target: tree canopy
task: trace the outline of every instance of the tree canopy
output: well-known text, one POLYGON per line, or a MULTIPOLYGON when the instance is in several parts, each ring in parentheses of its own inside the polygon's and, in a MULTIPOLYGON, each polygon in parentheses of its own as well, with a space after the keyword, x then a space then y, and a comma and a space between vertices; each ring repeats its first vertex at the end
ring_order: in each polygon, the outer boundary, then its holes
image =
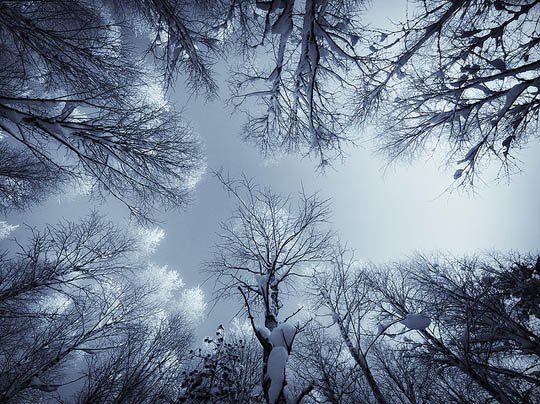
POLYGON ((459 184, 473 184, 475 178, 494 160, 499 163, 501 177, 514 173, 519 166, 516 151, 538 136, 538 116, 539 109, 538 90, 540 66, 538 20, 540 10, 537 2, 471 1, 421 1, 413 8, 410 16, 391 31, 379 31, 369 57, 374 74, 368 77, 368 85, 359 95, 360 108, 355 116, 362 120, 369 119, 369 113, 378 109, 382 111, 379 133, 383 148, 391 158, 415 156, 432 148, 441 148, 450 164, 459 166, 453 175, 459 184))
MULTIPOLYGON (((110 195, 124 203, 136 218, 142 220, 150 219, 156 204, 163 206, 183 206, 187 200, 187 194, 202 167, 198 141, 188 127, 160 95, 159 78, 145 67, 141 56, 135 53, 127 31, 128 16, 137 11, 155 24, 155 12, 143 13, 145 4, 133 4, 123 15, 113 11, 125 10, 105 2, 59 1, 48 2, 2 2, 0 64, 0 128, 7 137, 1 141, 9 158, 3 162, 2 183, 19 185, 16 189, 27 189, 24 195, 33 195, 23 203, 11 186, 2 187, 2 208, 22 207, 48 189, 69 177, 88 184, 94 196, 105 197, 110 195), (26 173, 21 173, 16 167, 22 161, 27 162, 26 173), (148 85, 156 81, 155 89, 148 85)), ((176 60, 166 56, 165 79, 171 80, 170 70, 176 66, 176 60)), ((173 34, 170 41, 176 40, 173 34)))
MULTIPOLYGON (((474 186, 492 166, 500 179, 520 170, 518 151, 539 137, 540 87, 540 2, 529 0, 411 0, 402 19, 382 27, 364 17, 368 8, 381 6, 362 0, 9 0, 0 2, 0 214, 27 209, 72 184, 84 185, 95 200, 121 202, 140 227, 158 220, 162 210, 186 206, 192 189, 207 168, 201 140, 168 98, 173 90, 215 101, 225 84, 214 71, 227 70, 228 105, 243 114, 243 139, 256 144, 264 156, 288 153, 310 158, 321 171, 347 154, 347 149, 367 137, 389 161, 435 154, 454 168, 454 186, 474 186)), ((295 195, 276 192, 244 176, 237 180, 219 172, 213 173, 237 207, 221 225, 212 255, 202 267, 214 287, 215 304, 229 298, 238 308, 235 326, 219 324, 214 336, 194 345, 194 329, 199 316, 188 312, 196 306, 204 307, 200 294, 180 296, 183 282, 176 271, 150 263, 147 250, 154 250, 165 233, 163 229, 122 228, 93 212, 77 222, 68 220, 36 227, 0 223, 0 402, 130 403, 255 403, 278 404, 321 403, 540 403, 540 257, 537 252, 493 252, 466 256, 418 253, 386 265, 359 261, 331 228, 330 200, 304 190, 295 195), (21 226, 16 240, 8 237, 21 226)))

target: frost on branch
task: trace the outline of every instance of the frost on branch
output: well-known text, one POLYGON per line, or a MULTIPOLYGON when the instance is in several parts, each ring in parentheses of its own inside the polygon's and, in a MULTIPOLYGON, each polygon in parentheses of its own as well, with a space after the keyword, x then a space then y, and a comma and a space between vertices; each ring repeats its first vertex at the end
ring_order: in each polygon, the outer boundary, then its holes
POLYGON ((4 221, 0 221, 0 240, 7 238, 11 233, 19 227, 19 225, 12 225, 4 221))

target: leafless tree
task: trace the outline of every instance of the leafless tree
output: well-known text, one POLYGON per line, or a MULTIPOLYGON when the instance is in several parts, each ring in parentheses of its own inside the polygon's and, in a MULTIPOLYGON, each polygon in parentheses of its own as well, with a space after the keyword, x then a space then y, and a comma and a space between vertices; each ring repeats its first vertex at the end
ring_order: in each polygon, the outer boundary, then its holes
POLYGON ((360 89, 353 78, 366 68, 356 48, 357 43, 363 35, 359 16, 365 1, 341 1, 309 0, 301 2, 272 0, 256 2, 231 1, 225 17, 224 27, 231 27, 227 32, 239 45, 244 57, 242 65, 232 77, 232 105, 246 112, 247 120, 244 131, 245 138, 258 144, 264 153, 297 152, 314 157, 322 168, 341 155, 343 144, 352 141, 350 134, 346 132, 353 110, 348 108, 348 98, 360 89))
POLYGON ((356 362, 352 359, 345 343, 339 335, 330 328, 311 322, 299 337, 296 346, 296 352, 291 364, 295 377, 307 383, 312 382, 314 386, 313 393, 308 397, 308 402, 321 403, 370 403, 371 394, 369 386, 361 375, 356 362))
MULTIPOLYGON (((125 371, 141 372, 149 370, 143 363, 144 359, 150 361, 155 368, 159 366, 156 358, 168 364, 176 345, 170 344, 157 351, 152 341, 156 340, 166 343, 158 329, 153 340, 150 330, 141 326, 157 316, 157 309, 150 298, 151 289, 135 280, 130 274, 137 268, 127 257, 133 252, 133 242, 125 237, 121 230, 93 215, 78 224, 64 223, 54 227, 49 225, 43 232, 32 231, 29 247, 20 246, 19 254, 4 253, 1 258, 0 273, 0 376, 0 402, 15 402, 59 395, 62 387, 85 377, 69 375, 66 369, 77 364, 86 355, 96 359, 107 355, 124 358, 125 371), (136 366, 133 357, 126 357, 126 352, 136 351, 141 362, 136 366)), ((178 322, 168 321, 170 328, 176 323, 174 334, 181 344, 189 343, 189 329, 178 322)), ((136 390, 141 382, 132 374, 133 379, 122 379, 124 388, 136 390)), ((95 373, 87 382, 89 387, 96 384, 95 373)), ((117 393, 117 385, 109 394, 113 396, 117 393)), ((144 377, 149 378, 153 371, 148 371, 144 377)))
POLYGON ((2 158, 0 161, 0 211, 6 212, 11 209, 23 209, 34 203, 37 203, 47 195, 52 192, 62 183, 65 178, 61 170, 56 169, 56 167, 39 160, 29 151, 22 149, 17 149, 10 147, 7 143, 0 140, 0 154, 2 158))
POLYGON ((219 35, 217 16, 210 11, 221 7, 220 1, 170 0, 135 0, 127 2, 118 0, 112 0, 112 10, 121 21, 134 21, 148 25, 144 29, 149 32, 151 39, 147 50, 161 66, 164 81, 167 87, 173 84, 177 74, 185 75, 188 89, 195 93, 205 92, 209 96, 214 96, 217 91, 217 86, 212 69, 216 57, 222 55, 222 41, 219 35))
MULTIPOLYGON (((402 340, 403 348, 408 350, 410 355, 435 367, 443 380, 457 373, 483 391, 478 394, 503 403, 536 401, 539 393, 538 362, 539 332, 531 305, 538 306, 528 289, 534 282, 534 275, 538 265, 535 257, 509 257, 475 258, 465 259, 445 258, 433 259, 422 257, 408 263, 398 265, 380 276, 377 289, 381 292, 381 313, 383 320, 391 322, 421 313, 429 318, 429 327, 412 327, 416 335, 402 340), (522 279, 517 285, 516 279, 522 279)), ((396 333, 387 326, 388 333, 396 333)))
POLYGON ((379 403, 388 403, 374 373, 369 357, 371 349, 382 335, 375 324, 374 317, 377 300, 373 293, 366 271, 355 262, 353 254, 342 246, 338 246, 328 267, 317 273, 314 279, 314 296, 318 309, 324 309, 323 315, 329 315, 331 319, 330 325, 335 325, 341 340, 345 346, 350 357, 356 364, 370 389, 373 400, 379 403))
POLYGON ((436 148, 447 154, 449 163, 461 165, 453 175, 458 184, 473 183, 474 178, 493 159, 501 163, 502 174, 509 174, 516 168, 517 160, 514 153, 532 139, 538 137, 538 114, 540 103, 538 97, 539 71, 540 65, 538 19, 540 8, 536 1, 507 2, 503 1, 438 0, 412 2, 411 14, 392 31, 379 30, 376 34, 370 55, 372 75, 364 77, 367 81, 358 95, 358 110, 356 117, 362 121, 373 117, 370 113, 380 108, 381 113, 376 119, 380 121, 380 135, 383 150, 392 158, 407 157, 436 148))
POLYGON ((181 374, 181 370, 187 361, 188 351, 192 338, 189 323, 181 316, 173 316, 161 320, 158 325, 141 323, 133 325, 126 330, 125 334, 115 340, 115 345, 106 349, 97 349, 85 357, 86 362, 84 377, 85 386, 77 393, 77 403, 133 403, 145 403, 170 402, 174 397, 181 374))
POLYGON ((134 251, 134 243, 112 224, 104 221, 98 216, 94 214, 78 224, 67 222, 54 226, 47 226, 44 231, 31 229, 31 242, 28 247, 20 246, 20 251, 15 258, 5 253, 2 258, 0 303, 17 300, 24 301, 28 292, 34 297, 40 294, 45 294, 70 284, 77 290, 85 291, 84 284, 78 286, 77 282, 100 280, 107 281, 111 278, 134 268, 125 261, 126 255, 134 251))
MULTIPOLYGON (((1 44, 0 49, 0 131, 7 136, 3 141, 33 154, 33 164, 42 164, 44 174, 56 170, 60 179, 67 175, 89 182, 94 195, 115 197, 127 206, 136 218, 147 220, 154 205, 177 206, 185 203, 190 186, 201 167, 198 142, 177 114, 163 102, 149 98, 147 82, 153 78, 137 59, 125 35, 127 22, 114 20, 112 12, 107 12, 107 3, 56 0, 48 2, 3 2, 0 23, 1 44)), ((172 46, 175 40, 172 35, 162 46, 172 46)), ((47 179, 51 184, 54 178, 50 174, 47 179)), ((167 65, 174 70, 175 61, 167 65)), ((8 180, 18 181, 16 176, 8 180)))
POLYGON ((473 402, 478 403, 489 402, 489 397, 469 379, 459 372, 439 372, 437 366, 429 361, 423 361, 410 353, 411 344, 397 345, 391 338, 387 341, 381 342, 373 347, 372 364, 377 370, 378 381, 387 401, 415 404, 426 403, 441 404, 451 402, 468 403, 473 402))
POLYGON ((404 402, 408 403, 481 402, 496 402, 506 403, 536 401, 539 393, 538 362, 539 337, 537 319, 540 312, 537 294, 540 259, 534 256, 494 255, 485 258, 419 257, 404 263, 386 266, 360 265, 346 249, 338 246, 334 258, 326 268, 322 267, 313 278, 316 320, 317 327, 311 327, 299 355, 308 366, 297 365, 297 372, 302 378, 311 377, 317 382, 313 400, 323 397, 330 402, 348 401, 355 394, 354 402, 404 402), (348 384, 338 377, 355 374, 365 382, 348 384))
POLYGON ((204 89, 208 95, 217 93, 211 66, 218 58, 236 50, 242 61, 231 78, 232 104, 247 113, 244 136, 259 145, 265 153, 295 152, 315 157, 322 168, 343 152, 343 144, 355 140, 350 125, 380 122, 382 147, 392 159, 415 155, 425 149, 445 145, 449 161, 461 165, 454 174, 457 184, 472 183, 476 174, 493 158, 501 162, 502 175, 510 173, 518 166, 514 152, 535 136, 538 125, 538 60, 537 4, 533 0, 512 4, 501 1, 453 1, 415 2, 409 15, 392 31, 363 25, 360 17, 367 3, 360 0, 274 0, 253 2, 246 0, 195 1, 167 0, 104 1, 94 4, 56 0, 47 3, 3 1, 0 100, 0 122, 2 130, 41 159, 95 180, 96 193, 111 193, 131 207, 135 215, 143 216, 155 201, 175 206, 185 200, 185 186, 198 168, 199 152, 192 136, 175 115, 149 102, 139 94, 148 75, 127 45, 134 23, 151 37, 146 49, 161 67, 158 73, 169 86, 178 72, 186 73, 189 89, 204 89), (133 200, 124 195, 134 186, 133 200))
POLYGON ((454 177, 457 185, 473 184, 476 176, 493 160, 500 161, 499 178, 509 175, 519 167, 516 152, 538 133, 538 82, 540 37, 537 24, 539 7, 536 1, 511 2, 497 1, 410 1, 410 10, 392 29, 380 29, 374 24, 368 26, 362 23, 361 14, 367 6, 364 1, 275 1, 256 2, 232 1, 221 6, 225 21, 220 25, 244 53, 243 63, 232 77, 233 105, 245 110, 248 118, 244 136, 257 143, 265 153, 289 151, 313 155, 323 167, 342 152, 342 144, 355 139, 351 134, 354 124, 369 125, 376 123, 381 149, 391 160, 414 157, 424 151, 441 150, 450 164, 458 164, 454 177))
MULTIPOLYGON (((289 199, 266 189, 260 189, 248 180, 234 181, 217 174, 222 183, 240 205, 229 221, 223 224, 214 259, 207 266, 207 271, 216 282, 218 298, 237 296, 241 298, 255 335, 263 348, 262 367, 262 387, 267 402, 285 402, 284 389, 286 384, 285 367, 298 328, 287 322, 288 318, 281 320, 284 295, 293 288, 299 279, 306 276, 327 256, 331 233, 321 229, 329 217, 327 202, 316 197, 301 194, 296 209, 289 199), (263 324, 258 324, 255 315, 262 314, 263 324)), ((308 389, 297 397, 298 402, 307 394, 308 389)))

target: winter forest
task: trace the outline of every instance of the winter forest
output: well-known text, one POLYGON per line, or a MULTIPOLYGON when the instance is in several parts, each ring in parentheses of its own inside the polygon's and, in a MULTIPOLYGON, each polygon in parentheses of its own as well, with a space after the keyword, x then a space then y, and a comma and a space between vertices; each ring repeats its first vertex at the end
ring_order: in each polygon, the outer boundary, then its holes
POLYGON ((130 404, 223 403, 350 403, 355 404, 540 403, 540 2, 527 0, 0 0, 0 403, 130 404))

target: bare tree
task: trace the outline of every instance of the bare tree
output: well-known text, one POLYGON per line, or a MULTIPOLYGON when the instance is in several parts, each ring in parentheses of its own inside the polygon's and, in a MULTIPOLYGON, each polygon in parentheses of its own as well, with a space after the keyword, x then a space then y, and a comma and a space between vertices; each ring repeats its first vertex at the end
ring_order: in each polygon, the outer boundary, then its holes
MULTIPOLYGON (((162 101, 153 101, 149 96, 147 82, 153 78, 142 66, 128 45, 124 24, 113 19, 105 4, 76 1, 55 0, 50 2, 3 2, 0 23, 2 42, 0 49, 0 130, 11 144, 33 154, 33 165, 41 164, 44 175, 52 170, 60 173, 57 178, 71 176, 89 182, 94 195, 101 196, 111 195, 126 205, 136 218, 146 220, 156 203, 166 206, 179 206, 185 203, 190 186, 201 167, 200 151, 197 140, 175 112, 162 101)), ((47 181, 53 183, 54 176, 48 174, 47 181)), ((19 178, 15 175, 7 180, 13 182, 19 178)), ((172 36, 163 46, 175 41, 172 36)), ((5 172, 16 173, 16 167, 5 172)), ((10 199, 17 200, 16 194, 10 199)))
POLYGON ((369 386, 361 375, 356 362, 351 358, 348 348, 338 333, 328 327, 312 322, 306 328, 299 337, 296 344, 296 353, 292 359, 291 367, 296 378, 306 383, 314 383, 313 393, 309 397, 308 402, 337 404, 342 403, 370 403, 372 395, 369 386))
POLYGON ((387 266, 359 265, 348 250, 338 247, 330 266, 319 270, 313 279, 316 316, 318 327, 312 329, 300 354, 305 363, 312 364, 306 369, 302 364, 296 367, 302 378, 311 377, 316 381, 317 392, 332 403, 357 395, 353 402, 404 402, 411 403, 493 401, 504 403, 536 401, 540 384, 538 376, 538 323, 539 303, 535 291, 538 287, 536 274, 540 268, 540 260, 535 256, 497 255, 485 258, 420 257, 408 262, 387 266), (345 374, 363 378, 364 383, 348 384, 336 376, 345 374))
POLYGON ((380 267, 359 265, 345 249, 339 247, 329 268, 318 271, 313 280, 317 326, 311 328, 297 358, 301 357, 295 369, 302 379, 311 378, 316 381, 314 399, 322 395, 327 401, 432 403, 459 402, 496 402, 507 403, 536 401, 539 393, 538 362, 539 337, 537 320, 540 306, 535 291, 538 287, 537 274, 540 268, 540 259, 534 256, 494 255, 486 258, 420 257, 404 263, 380 267), (363 383, 348 383, 355 373, 363 379, 363 383))
POLYGON ((302 2, 274 0, 257 2, 231 1, 224 25, 231 28, 229 34, 239 44, 244 56, 242 67, 232 76, 232 105, 246 112, 247 120, 244 131, 245 138, 256 143, 264 153, 296 152, 314 157, 322 168, 341 155, 343 144, 352 141, 351 135, 346 132, 352 111, 347 99, 360 89, 352 78, 366 67, 356 49, 357 42, 363 36, 359 16, 365 1, 341 1, 309 0, 302 2))
POLYGON ((370 117, 370 113, 380 108, 382 149, 392 158, 415 156, 422 151, 437 148, 447 154, 449 163, 461 165, 453 175, 458 184, 473 183, 475 176, 493 160, 500 161, 502 174, 509 174, 515 169, 517 162, 515 152, 538 134, 538 113, 540 104, 538 92, 540 62, 538 48, 540 41, 538 26, 539 4, 535 1, 509 2, 501 1, 440 0, 427 2, 413 2, 411 14, 392 31, 376 30, 370 55, 371 75, 365 77, 366 84, 358 95, 357 119, 364 121, 370 117))
POLYGON ((451 402, 468 403, 473 402, 478 403, 489 402, 489 398, 475 383, 459 372, 440 372, 434 363, 422 360, 415 356, 410 354, 412 345, 408 344, 399 345, 394 343, 390 333, 390 339, 374 346, 372 354, 372 364, 377 370, 378 382, 384 392, 386 401, 416 404, 425 403, 434 403, 441 404, 451 402))
POLYGON ((234 48, 241 57, 240 66, 231 77, 232 104, 248 114, 243 136, 259 145, 265 153, 293 152, 315 157, 322 168, 343 153, 343 144, 354 141, 351 125, 380 122, 382 147, 392 158, 415 155, 426 148, 445 143, 448 160, 460 164, 454 175, 458 184, 470 183, 491 158, 501 161, 502 174, 510 174, 517 166, 515 152, 535 136, 538 123, 538 40, 537 23, 538 5, 533 0, 512 4, 501 1, 452 1, 416 2, 411 15, 393 30, 383 30, 363 25, 360 17, 367 3, 361 0, 274 0, 253 2, 246 0, 195 1, 187 0, 150 0, 89 2, 57 0, 48 2, 3 2, 0 99, 0 129, 44 161, 55 164, 67 172, 91 177, 96 193, 112 194, 128 205, 137 216, 144 216, 154 202, 177 205, 185 200, 186 186, 199 167, 199 151, 191 134, 170 111, 152 104, 141 93, 149 76, 128 45, 133 23, 151 36, 146 48, 160 66, 158 75, 167 86, 173 82, 176 72, 186 73, 188 87, 211 95, 217 92, 211 64, 234 48))
MULTIPOLYGON (((141 325, 156 317, 157 309, 148 296, 153 291, 134 280, 130 273, 136 268, 127 257, 133 250, 133 242, 125 237, 121 230, 93 215, 79 224, 65 223, 55 227, 49 226, 42 232, 33 231, 29 247, 22 247, 18 255, 3 253, 0 267, 0 350, 0 401, 15 402, 19 400, 31 400, 59 394, 62 387, 84 377, 78 378, 63 371, 69 366, 75 366, 85 354, 96 358, 109 355, 124 357, 125 371, 142 372, 149 368, 125 362, 134 358, 125 358, 124 350, 142 355, 142 349, 153 343, 149 331, 141 329, 141 325)), ((165 349, 151 351, 153 356, 140 358, 150 360, 154 368, 159 366, 158 359, 169 364, 174 346, 170 344, 165 349)), ((184 324, 176 323, 175 335, 184 346, 189 340, 184 337, 190 333, 184 324)), ((132 380, 123 379, 123 388, 136 390, 141 382, 134 375, 132 380)), ((148 371, 143 377, 149 378, 153 371, 148 371)), ((87 382, 92 386, 97 381, 93 379, 87 382)), ((113 386, 115 391, 108 392, 114 396, 118 386, 113 386)))
POLYGON ((367 5, 362 1, 276 1, 258 2, 232 1, 221 6, 223 33, 237 43, 244 58, 232 78, 232 104, 246 111, 245 137, 255 142, 265 153, 289 151, 315 156, 323 167, 342 152, 342 145, 354 139, 351 133, 352 126, 377 124, 381 150, 392 159, 415 157, 425 150, 440 149, 450 164, 458 164, 454 177, 457 185, 473 184, 475 177, 494 160, 500 162, 499 177, 508 176, 519 167, 516 152, 531 139, 537 137, 539 104, 537 91, 539 64, 538 4, 534 0, 515 3, 501 1, 439 0, 430 2, 414 1, 406 15, 390 30, 364 25, 360 16, 367 5))
POLYGON ((123 335, 115 340, 115 345, 106 349, 97 349, 85 357, 86 363, 84 378, 85 385, 77 394, 77 403, 133 403, 144 403, 171 402, 175 394, 182 369, 187 361, 188 349, 192 339, 190 327, 185 318, 180 315, 161 319, 158 325, 141 323, 130 326, 123 335))
POLYGON ((381 404, 388 402, 383 393, 370 363, 369 356, 371 349, 383 333, 375 327, 374 315, 377 302, 365 270, 355 262, 352 253, 338 245, 328 268, 321 270, 314 278, 314 297, 318 308, 328 312, 324 313, 332 318, 330 325, 336 325, 340 338, 365 379, 374 401, 381 404))
POLYGON ((77 282, 100 280, 106 281, 115 276, 134 268, 124 257, 134 251, 134 242, 129 239, 115 226, 102 220, 99 216, 93 214, 79 224, 67 222, 54 226, 47 226, 44 231, 31 230, 31 241, 28 247, 20 246, 21 250, 16 257, 10 257, 6 252, 2 258, 0 302, 25 301, 28 292, 34 297, 60 289, 63 285, 72 286, 77 290, 85 291, 84 284, 78 286, 77 282))
POLYGON ((6 212, 11 209, 23 209, 34 203, 36 203, 43 199, 46 195, 55 190, 65 179, 65 175, 54 166, 38 159, 29 151, 22 149, 17 149, 10 147, 7 143, 0 140, 0 155, 2 155, 0 162, 0 211, 6 212))
POLYGON ((115 13, 121 21, 143 21, 146 25, 151 38, 148 50, 160 65, 166 87, 173 84, 177 73, 186 75, 187 87, 194 93, 206 92, 207 96, 214 96, 217 91, 217 86, 212 69, 216 56, 221 55, 222 42, 214 20, 216 16, 211 13, 212 8, 221 8, 221 2, 185 0, 136 0, 127 2, 116 0, 111 0, 112 6, 115 13))
MULTIPOLYGON (((323 231, 320 227, 326 222, 329 213, 327 203, 316 196, 301 194, 296 209, 290 202, 289 198, 274 193, 267 189, 261 190, 248 180, 237 182, 216 174, 223 184, 239 203, 239 207, 230 220, 222 225, 222 230, 214 259, 207 266, 207 271, 216 282, 218 298, 237 296, 241 298, 255 335, 262 347, 262 386, 266 402, 284 402, 286 381, 285 368, 298 328, 287 322, 290 316, 281 320, 284 295, 294 287, 297 280, 308 275, 327 255, 331 233, 323 231), (264 324, 258 324, 255 317, 260 312, 264 324)), ((310 387, 295 399, 299 401, 310 391, 310 387)))
MULTIPOLYGON (((539 336, 537 324, 532 317, 536 311, 529 309, 531 301, 524 285, 520 288, 508 287, 515 283, 505 281, 519 276, 532 278, 537 266, 536 257, 504 257, 461 259, 446 258, 434 259, 420 257, 415 261, 399 265, 380 276, 377 288, 381 293, 381 315, 384 321, 394 322, 398 320, 417 336, 402 340, 403 348, 408 350, 410 355, 434 366, 443 380, 459 373, 482 390, 477 396, 487 396, 501 403, 525 402, 537 400, 540 384, 538 376, 538 360, 539 336), (521 294, 525 299, 517 299, 513 297, 521 294)), ((391 327, 387 327, 388 333, 395 333, 391 327)))

